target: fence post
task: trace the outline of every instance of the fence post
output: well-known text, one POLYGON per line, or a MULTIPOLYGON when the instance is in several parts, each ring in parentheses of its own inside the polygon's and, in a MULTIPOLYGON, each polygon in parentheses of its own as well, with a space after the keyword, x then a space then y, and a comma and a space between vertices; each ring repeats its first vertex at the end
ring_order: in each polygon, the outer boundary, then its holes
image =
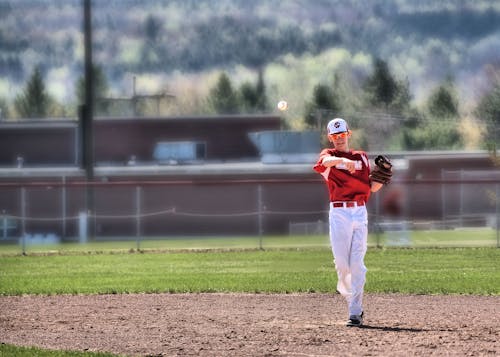
POLYGON ((21 232, 22 236, 21 238, 22 248, 22 254, 26 256, 26 203, 26 188, 22 186, 21 191, 21 218, 22 228, 21 232))
POLYGON ((139 252, 140 248, 140 244, 141 224, 141 188, 140 186, 136 186, 136 237, 137 249, 139 252))
POLYGON ((459 220, 460 224, 460 227, 464 227, 463 217, 464 215, 464 186, 463 182, 464 178, 464 170, 462 169, 460 169, 460 182, 461 180, 460 187, 460 197, 459 195, 460 203, 460 208, 459 206, 460 212, 459 211, 460 216, 459 220))
POLYGON ((444 169, 441 169, 441 208, 442 212, 441 217, 443 225, 446 225, 446 221, 445 223, 446 217, 446 203, 445 184, 444 185, 445 174, 444 169))
POLYGON ((259 184, 258 187, 258 224, 259 244, 259 249, 262 250, 263 248, 263 241, 262 243, 263 235, 263 220, 262 213, 263 215, 262 190, 262 185, 259 184))
POLYGON ((62 181, 63 185, 62 185, 61 189, 62 199, 61 197, 62 203, 62 239, 66 239, 66 179, 64 175, 63 174, 62 181))
POLYGON ((500 248, 500 185, 498 184, 496 184, 496 232, 497 244, 497 248, 500 248))
POLYGON ((2 214, 3 228, 3 238, 6 239, 7 237, 7 217, 5 211, 6 210, 2 210, 2 214))

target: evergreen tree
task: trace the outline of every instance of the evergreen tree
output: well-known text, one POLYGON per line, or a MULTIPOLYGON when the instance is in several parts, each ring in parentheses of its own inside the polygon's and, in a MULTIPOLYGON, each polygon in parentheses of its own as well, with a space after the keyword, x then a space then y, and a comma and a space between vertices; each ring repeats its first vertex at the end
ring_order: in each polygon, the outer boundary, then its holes
POLYGON ((373 68, 373 72, 365 81, 363 86, 365 105, 372 113, 365 119, 361 126, 366 129, 370 128, 371 135, 366 139, 369 143, 369 150, 381 149, 388 142, 401 142, 401 130, 412 132, 411 128, 406 127, 407 121, 397 120, 411 114, 412 109, 410 105, 411 99, 411 94, 408 80, 399 80, 393 76, 388 65, 384 60, 378 58, 374 60, 373 68))
POLYGON ((157 40, 159 36, 161 28, 161 23, 154 17, 150 14, 146 18, 144 26, 146 38, 147 41, 154 44, 157 40))
POLYGON ((308 127, 313 128, 318 126, 318 115, 321 116, 321 112, 334 112, 339 113, 341 109, 338 98, 331 88, 328 86, 323 84, 319 84, 314 87, 313 92, 313 97, 311 102, 306 103, 305 117, 305 121, 308 127))
POLYGON ((486 138, 488 146, 497 149, 500 145, 500 82, 495 84, 491 91, 481 98, 476 108, 475 113, 481 121, 483 121, 486 125, 486 138))
POLYGON ((407 121, 402 135, 403 145, 403 149, 414 150, 424 150, 433 149, 442 150, 459 149, 463 147, 463 139, 459 131, 457 123, 459 116, 458 103, 452 81, 448 78, 445 82, 433 90, 427 101, 427 113, 416 117, 416 121, 412 121, 414 125, 407 121))
POLYGON ((265 85, 263 77, 262 71, 259 71, 258 79, 255 86, 248 82, 245 82, 240 88, 239 92, 241 99, 241 103, 245 112, 250 113, 261 113, 267 111, 269 108, 265 85))
POLYGON ((9 118, 9 111, 8 104, 6 99, 0 97, 0 120, 2 120, 8 118, 9 118))
MULTIPOLYGON (((93 91, 94 109, 94 113, 106 113, 109 107, 109 103, 105 100, 108 94, 109 88, 107 79, 101 67, 94 64, 92 69, 93 83, 93 91)), ((76 89, 76 93, 77 99, 79 104, 85 104, 85 78, 83 74, 79 79, 77 83, 76 89)))
POLYGON ((412 109, 410 104, 411 102, 412 96, 411 94, 409 81, 407 78, 397 82, 397 87, 398 89, 395 97, 391 105, 392 110, 401 114, 408 115, 411 113, 412 109))
POLYGON ((145 42, 143 44, 140 51, 140 61, 139 68, 147 71, 154 70, 158 70, 162 62, 162 58, 164 54, 162 52, 162 48, 160 41, 161 25, 160 21, 151 15, 148 15, 144 23, 145 42))
POLYGON ((26 118, 42 118, 47 116, 50 114, 51 106, 53 101, 47 93, 44 84, 40 67, 38 65, 34 70, 34 71, 22 93, 15 98, 14 103, 15 108, 19 116, 26 118))
POLYGON ((391 103, 397 98, 398 92, 398 83, 390 71, 386 62, 380 59, 375 59, 374 64, 374 73, 366 80, 364 89, 368 97, 369 104, 376 107, 383 105, 387 110, 391 103))
POLYGON ((450 81, 446 83, 441 85, 433 91, 431 95, 428 100, 427 104, 428 110, 431 116, 437 119, 448 118, 458 118, 459 114, 458 107, 458 100, 453 87, 453 83, 450 81))
POLYGON ((243 108, 243 111, 247 113, 252 113, 256 111, 259 97, 256 89, 250 82, 246 82, 241 85, 239 91, 243 108))
POLYGON ((210 91, 208 100, 209 104, 216 114, 233 114, 238 113, 239 109, 239 104, 237 94, 234 90, 229 77, 225 73, 221 73, 217 82, 215 86, 210 91))
POLYGON ((264 72, 260 69, 258 74, 258 78, 257 82, 256 87, 257 100, 256 107, 259 112, 264 112, 268 110, 269 110, 269 103, 266 92, 266 88, 263 73, 264 72))

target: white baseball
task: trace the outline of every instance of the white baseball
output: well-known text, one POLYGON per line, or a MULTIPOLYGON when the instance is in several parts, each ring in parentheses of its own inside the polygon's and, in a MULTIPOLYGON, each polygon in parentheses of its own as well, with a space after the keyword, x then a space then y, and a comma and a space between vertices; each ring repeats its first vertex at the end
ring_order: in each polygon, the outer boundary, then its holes
POLYGON ((284 111, 288 109, 288 103, 286 101, 282 100, 278 102, 277 107, 280 111, 284 111))

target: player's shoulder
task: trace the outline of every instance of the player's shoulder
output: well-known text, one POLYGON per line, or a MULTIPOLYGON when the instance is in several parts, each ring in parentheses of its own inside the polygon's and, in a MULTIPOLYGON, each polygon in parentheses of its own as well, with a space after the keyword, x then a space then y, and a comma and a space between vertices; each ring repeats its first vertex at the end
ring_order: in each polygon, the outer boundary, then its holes
POLYGON ((365 166, 369 168, 370 166, 369 160, 368 156, 365 151, 359 150, 355 150, 357 151, 352 151, 353 159, 356 160, 361 160, 364 162, 365 166))
POLYGON ((365 151, 361 150, 353 150, 352 153, 352 155, 359 156, 368 157, 368 156, 365 151))

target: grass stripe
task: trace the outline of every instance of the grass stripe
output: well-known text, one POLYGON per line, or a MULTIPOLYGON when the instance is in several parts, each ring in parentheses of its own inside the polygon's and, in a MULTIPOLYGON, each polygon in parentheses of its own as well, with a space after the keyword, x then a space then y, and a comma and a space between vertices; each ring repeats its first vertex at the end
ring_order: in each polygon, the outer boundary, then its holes
POLYGON ((113 354, 107 353, 81 352, 73 351, 60 351, 43 349, 32 347, 23 347, 0 343, 0 357, 30 357, 34 356, 41 357, 107 357, 118 356, 113 354))
MULTIPOLYGON (((192 292, 269 292, 276 293, 299 292, 335 292, 336 278, 331 251, 327 248, 316 249, 182 253, 86 254, 42 256, 0 256, 0 294, 7 295, 32 294, 88 294, 121 293, 192 292)), ((419 294, 467 294, 500 295, 500 248, 412 249, 372 249, 367 252, 366 263, 368 268, 366 292, 393 292, 419 294)))

